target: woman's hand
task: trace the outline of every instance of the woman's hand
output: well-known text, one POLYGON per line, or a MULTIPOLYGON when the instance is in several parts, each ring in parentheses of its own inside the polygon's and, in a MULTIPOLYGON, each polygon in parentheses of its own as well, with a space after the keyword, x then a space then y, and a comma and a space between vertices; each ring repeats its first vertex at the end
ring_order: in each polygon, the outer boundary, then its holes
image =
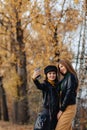
POLYGON ((40 75, 40 71, 34 71, 33 75, 32 76, 33 81, 35 79, 40 75))
POLYGON ((61 111, 59 111, 57 115, 57 116, 58 121, 61 116, 63 112, 61 111))

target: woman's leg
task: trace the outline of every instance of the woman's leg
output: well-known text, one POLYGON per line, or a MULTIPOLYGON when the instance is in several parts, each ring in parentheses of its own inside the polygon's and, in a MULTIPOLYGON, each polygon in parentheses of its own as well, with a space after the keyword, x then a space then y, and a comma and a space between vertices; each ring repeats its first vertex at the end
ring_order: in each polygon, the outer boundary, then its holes
POLYGON ((76 113, 76 105, 71 105, 67 107, 65 111, 64 111, 62 115, 58 121, 57 125, 55 130, 72 130, 72 121, 76 113))

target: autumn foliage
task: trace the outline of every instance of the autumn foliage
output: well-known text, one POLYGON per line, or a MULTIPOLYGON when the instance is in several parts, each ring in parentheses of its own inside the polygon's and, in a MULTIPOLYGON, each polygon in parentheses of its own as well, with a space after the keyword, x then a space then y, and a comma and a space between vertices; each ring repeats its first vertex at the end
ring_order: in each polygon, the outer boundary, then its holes
MULTIPOLYGON (((5 89, 8 96, 8 101, 12 98, 12 103, 14 101, 13 100, 19 101, 20 100, 27 95, 30 100, 29 103, 31 107, 29 107, 30 111, 31 111, 30 115, 34 115, 31 113, 35 112, 35 115, 39 109, 34 109, 35 105, 36 105, 35 102, 39 102, 39 99, 35 99, 39 92, 32 86, 34 86, 32 82, 31 76, 33 72, 34 68, 41 67, 41 71, 48 64, 53 64, 57 65, 58 61, 61 59, 67 59, 71 61, 76 57, 75 53, 72 47, 75 44, 76 47, 78 43, 73 40, 73 36, 78 28, 82 23, 84 19, 85 5, 83 0, 82 4, 79 0, 75 0, 70 3, 67 3, 66 0, 60 2, 56 0, 45 0, 39 1, 35 0, 31 1, 27 0, 7 0, 3 1, 0 1, 0 71, 0 75, 4 77, 3 80, 3 85, 5 89), (81 8, 79 8, 79 5, 81 5, 81 8), (34 103, 30 103, 33 101, 34 103)), ((12 112, 12 104, 11 102, 9 108, 12 112)))

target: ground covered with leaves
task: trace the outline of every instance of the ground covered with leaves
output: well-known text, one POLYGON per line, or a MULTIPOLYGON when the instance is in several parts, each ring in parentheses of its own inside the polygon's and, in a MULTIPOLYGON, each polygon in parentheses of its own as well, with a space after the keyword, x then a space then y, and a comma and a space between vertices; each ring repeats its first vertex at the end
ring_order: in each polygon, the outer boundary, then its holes
POLYGON ((14 124, 10 122, 8 122, 0 121, 0 130, 33 130, 33 125, 29 124, 31 125, 20 125, 14 124))

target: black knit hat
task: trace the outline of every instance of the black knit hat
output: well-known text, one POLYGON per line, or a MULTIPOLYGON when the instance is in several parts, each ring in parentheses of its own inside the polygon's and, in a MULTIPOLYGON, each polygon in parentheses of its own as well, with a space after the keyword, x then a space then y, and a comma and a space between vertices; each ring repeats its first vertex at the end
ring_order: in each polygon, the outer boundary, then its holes
POLYGON ((47 74, 48 72, 55 71, 57 74, 57 67, 53 65, 48 65, 48 66, 44 68, 44 73, 47 74))

